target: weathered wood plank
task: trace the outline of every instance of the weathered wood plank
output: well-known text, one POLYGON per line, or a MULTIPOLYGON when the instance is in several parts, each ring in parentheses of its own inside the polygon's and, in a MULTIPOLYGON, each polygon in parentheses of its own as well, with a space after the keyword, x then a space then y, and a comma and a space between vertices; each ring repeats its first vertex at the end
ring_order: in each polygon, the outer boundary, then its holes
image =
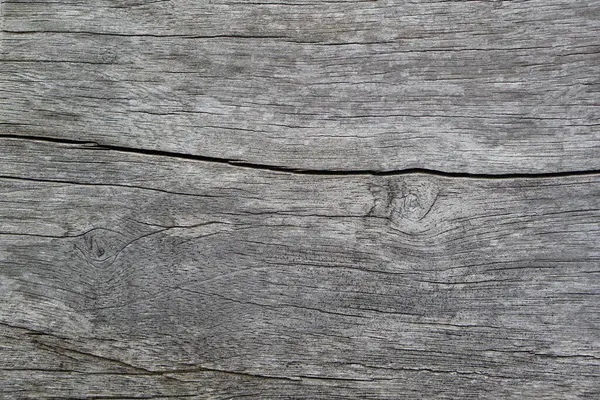
POLYGON ((0 183, 0 380, 5 398, 239 398, 594 398, 600 396, 600 320, 599 305, 600 175, 528 179, 462 179, 425 174, 373 175, 305 175, 102 149, 98 147, 1 138, 0 183))
POLYGON ((6 0, 2 4, 1 62, 0 133, 88 140, 111 145, 170 151, 304 169, 382 170, 421 168, 474 173, 527 173, 600 169, 600 80, 600 4, 594 0, 494 1, 425 1, 253 2, 176 0, 168 1, 127 1, 123 0, 30 2, 6 0))
POLYGON ((100 0, 22 1, 7 0, 0 4, 0 399, 243 398, 520 398, 600 398, 600 280, 600 156, 600 4, 596 1, 387 1, 277 2, 100 0))

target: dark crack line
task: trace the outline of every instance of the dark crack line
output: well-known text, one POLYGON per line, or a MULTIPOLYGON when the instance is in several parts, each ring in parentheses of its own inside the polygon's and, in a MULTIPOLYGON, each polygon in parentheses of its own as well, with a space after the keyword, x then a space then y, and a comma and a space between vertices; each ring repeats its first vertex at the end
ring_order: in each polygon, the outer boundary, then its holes
MULTIPOLYGON (((4 175, 0 175, 0 179, 37 182, 50 183, 54 183, 70 185, 75 185, 97 187, 115 187, 136 190, 140 190, 151 191, 181 196, 187 196, 209 198, 218 198, 223 196, 204 194, 198 194, 172 191, 156 188, 126 184, 85 182, 61 179, 36 178, 4 175)), ((33 235, 36 236, 43 236, 41 235, 33 235)))
POLYGON ((86 31, 80 30, 76 31, 58 30, 0 30, 0 33, 15 35, 55 34, 62 35, 78 35, 101 36, 106 36, 132 38, 151 38, 166 39, 170 38, 193 39, 260 39, 271 39, 286 40, 290 37, 279 35, 264 35, 228 34, 197 35, 193 34, 171 34, 167 33, 163 34, 145 33, 112 32, 90 31, 86 31))
POLYGON ((212 163, 273 172, 304 175, 325 176, 398 176, 414 174, 424 174, 449 178, 499 180, 514 179, 539 179, 596 175, 600 175, 600 169, 576 170, 557 172, 531 173, 504 173, 494 174, 445 171, 426 168, 414 168, 383 170, 363 169, 307 169, 276 165, 250 162, 241 160, 161 150, 144 149, 113 145, 107 145, 92 141, 52 138, 40 136, 0 135, 0 138, 27 140, 82 146, 81 150, 102 151, 111 151, 158 157, 163 157, 212 163))

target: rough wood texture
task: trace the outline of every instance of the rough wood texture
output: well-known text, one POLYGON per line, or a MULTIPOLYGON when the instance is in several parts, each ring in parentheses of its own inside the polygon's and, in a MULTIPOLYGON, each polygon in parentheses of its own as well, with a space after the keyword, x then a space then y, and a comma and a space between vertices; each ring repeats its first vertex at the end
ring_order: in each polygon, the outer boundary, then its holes
POLYGON ((35 398, 138 397, 196 396, 200 398, 432 398, 596 398, 599 394, 600 367, 598 298, 599 270, 600 175, 537 179, 456 179, 425 174, 332 176, 293 174, 62 144, 7 139, 3 141, 0 261, 2 276, 0 319, 3 331, 2 378, 5 393, 24 393, 35 398))
POLYGON ((11 133, 88 140, 112 145, 170 151, 305 169, 384 170, 423 168, 476 173, 522 173, 600 169, 600 88, 600 2, 587 0, 491 1, 328 1, 255 2, 179 0, 163 1, 126 0, 4 1, 2 5, 2 97, 3 130, 11 133))
POLYGON ((0 399, 432 399, 596 399, 600 391, 600 1, 325 1, 256 2, 171 0, 27 1, 3 0, 0 8, 0 399))

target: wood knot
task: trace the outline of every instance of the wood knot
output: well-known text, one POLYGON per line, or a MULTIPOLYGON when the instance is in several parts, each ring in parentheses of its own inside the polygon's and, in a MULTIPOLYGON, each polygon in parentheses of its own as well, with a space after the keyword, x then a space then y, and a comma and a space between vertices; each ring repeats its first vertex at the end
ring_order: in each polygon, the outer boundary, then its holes
POLYGON ((96 264, 101 264, 105 262, 110 262, 114 257, 127 243, 126 236, 119 232, 104 228, 94 228, 79 237, 79 241, 75 245, 85 257, 89 261, 96 264))
POLYGON ((416 222, 424 219, 431 211, 438 195, 437 185, 429 180, 416 180, 407 178, 401 183, 398 195, 392 202, 392 207, 399 218, 405 219, 416 222))
POLYGON ((438 196, 438 185, 434 177, 423 176, 410 176, 412 177, 391 178, 383 185, 371 187, 371 191, 374 197, 374 204, 368 215, 387 217, 392 225, 398 226, 403 225, 417 226, 430 215, 438 196))

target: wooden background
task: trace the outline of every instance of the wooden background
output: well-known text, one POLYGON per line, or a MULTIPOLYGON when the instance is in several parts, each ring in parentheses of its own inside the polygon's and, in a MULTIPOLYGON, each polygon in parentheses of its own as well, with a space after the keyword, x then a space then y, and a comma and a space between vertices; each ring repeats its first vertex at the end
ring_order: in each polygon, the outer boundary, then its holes
POLYGON ((433 399, 600 399, 600 4, 598 0, 451 1, 178 0, 3 0, 0 5, 0 399, 433 399))

